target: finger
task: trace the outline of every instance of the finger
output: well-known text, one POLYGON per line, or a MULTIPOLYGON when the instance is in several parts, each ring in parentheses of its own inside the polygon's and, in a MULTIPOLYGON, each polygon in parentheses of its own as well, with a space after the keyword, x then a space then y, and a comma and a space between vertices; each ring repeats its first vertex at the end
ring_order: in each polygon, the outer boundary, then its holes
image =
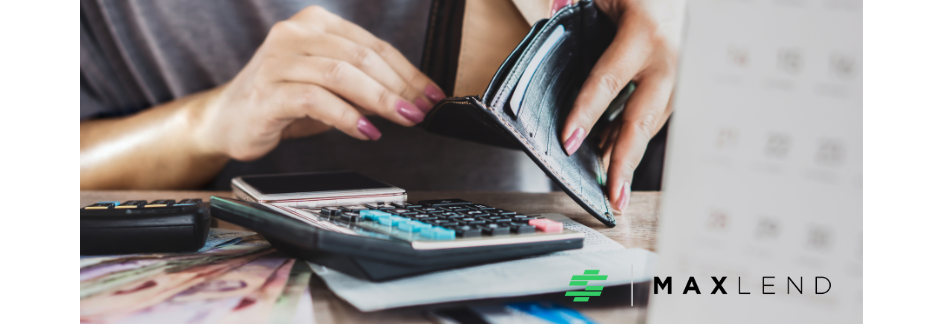
POLYGON ((423 89, 424 94, 433 104, 445 98, 444 92, 430 79, 409 62, 401 53, 388 43, 379 39, 359 26, 331 13, 320 7, 313 6, 305 9, 298 14, 298 19, 316 23, 323 27, 325 31, 348 39, 363 46, 371 49, 386 61, 400 76, 404 80, 413 87, 417 89, 423 89))
POLYGON ((353 65, 393 92, 408 100, 424 112, 431 110, 432 104, 426 97, 421 89, 415 87, 408 83, 378 54, 372 49, 361 45, 342 37, 327 33, 321 33, 313 40, 302 45, 304 52, 308 55, 325 57, 345 61, 353 65))
POLYGON ((320 57, 303 56, 305 57, 291 57, 272 61, 277 62, 271 71, 278 71, 282 81, 307 83, 321 86, 353 104, 374 112, 383 117, 404 126, 412 126, 424 120, 425 114, 414 105, 397 94, 392 92, 374 79, 352 65, 344 61, 320 57))
POLYGON ((644 154, 649 141, 664 124, 665 118, 663 118, 671 93, 674 81, 665 73, 654 77, 643 79, 640 83, 639 88, 627 104, 623 114, 623 123, 613 147, 611 160, 608 170, 608 189, 611 200, 619 211, 624 211, 629 201, 628 193, 631 189, 631 182, 635 171, 644 154))
MULTIPOLYGON (((279 88, 278 95, 281 99, 279 104, 283 116, 301 120, 310 118, 337 129, 355 138, 363 140, 378 140, 381 135, 379 131, 351 105, 331 92, 319 86, 300 83, 282 83, 279 88)), ((315 130, 302 131, 295 129, 288 131, 293 134, 304 134, 315 130)))
POLYGON ((283 129, 281 138, 284 139, 301 138, 324 132, 330 130, 332 127, 320 121, 305 116, 304 118, 296 119, 283 129))
POLYGON ((615 120, 607 125, 598 136, 599 140, 598 147, 602 149, 603 148, 610 147, 616 138, 618 132, 621 125, 621 120, 615 120))
POLYGON ((578 149, 586 135, 616 96, 636 75, 645 64, 648 56, 651 52, 651 45, 642 27, 633 25, 629 22, 628 28, 620 28, 614 40, 596 63, 582 87, 567 118, 561 136, 566 152, 570 155, 578 149))
POLYGON ((613 148, 615 144, 619 134, 622 122, 616 124, 618 125, 613 125, 611 132, 608 134, 608 138, 605 144, 601 147, 603 165, 606 170, 609 170, 609 166, 611 158, 613 148))

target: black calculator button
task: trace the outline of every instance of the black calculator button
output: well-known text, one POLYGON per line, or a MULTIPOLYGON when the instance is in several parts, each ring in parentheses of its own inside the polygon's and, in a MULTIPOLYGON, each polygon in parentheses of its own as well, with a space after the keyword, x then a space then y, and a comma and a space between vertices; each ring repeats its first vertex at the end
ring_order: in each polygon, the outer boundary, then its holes
POLYGON ((405 207, 405 208, 410 209, 416 209, 423 208, 423 206, 422 205, 414 204, 407 204, 405 207))
POLYGON ((458 226, 460 224, 457 222, 453 221, 449 221, 444 223, 440 223, 437 225, 441 226, 446 227, 458 226))
POLYGON ((121 202, 115 201, 104 201, 102 202, 98 202, 94 204, 84 207, 83 209, 89 210, 104 209, 110 209, 119 204, 121 202))
POLYGON ((441 224, 450 222, 449 220, 445 219, 438 219, 430 221, 435 224, 441 224))
POLYGON ((389 206, 385 206, 379 207, 378 205, 378 210, 385 211, 387 211, 395 209, 395 207, 389 206))
POLYGON ((469 205, 473 203, 465 200, 459 199, 441 199, 439 200, 429 200, 419 201, 418 203, 422 205, 426 205, 435 207, 448 206, 469 205))
POLYGON ((496 208, 480 204, 475 204, 469 207, 471 207, 480 210, 491 210, 496 208))
POLYGON ((332 206, 328 207, 322 207, 320 210, 320 214, 327 216, 331 216, 338 215, 341 211, 340 207, 337 207, 332 206))
POLYGON ((381 204, 365 204, 364 206, 368 209, 372 210, 376 210, 378 209, 383 205, 381 204))
POLYGON ((476 221, 472 221, 464 222, 468 225, 482 225, 486 224, 486 221, 482 220, 474 220, 476 221))
POLYGON ((535 227, 530 225, 517 225, 511 227, 511 231, 515 233, 520 234, 534 233, 535 231, 535 227))
POLYGON ((147 204, 147 201, 143 200, 129 200, 119 205, 114 207, 114 208, 119 209, 136 209, 147 204))
POLYGON ((180 205, 194 205, 203 203, 202 199, 198 198, 192 198, 190 199, 184 199, 174 204, 175 205, 179 206, 180 205))
POLYGON ((358 222, 362 221, 362 218, 360 214, 356 212, 344 212, 339 215, 339 218, 344 221, 353 222, 358 222))
POLYGON ((495 236, 502 235, 506 235, 510 233, 510 228, 508 227, 487 227, 482 229, 482 232, 485 234, 495 236))
POLYGON ((495 209, 497 210, 492 210, 488 211, 492 214, 505 215, 515 215, 516 213, 517 212, 503 210, 499 209, 495 209))
POLYGON ((422 208, 417 208, 416 210, 424 212, 434 212, 439 211, 439 209, 435 207, 420 207, 422 208))
POLYGON ((398 208, 390 210, 389 210, 386 212, 391 213, 398 214, 412 212, 408 209, 402 208, 398 208))
POLYGON ((170 199, 162 199, 160 200, 155 200, 143 206, 145 208, 168 207, 173 205, 175 201, 170 199))
POLYGON ((366 206, 362 205, 356 205, 352 206, 342 206, 340 207, 341 211, 345 212, 349 212, 358 213, 362 210, 366 210, 368 209, 366 206))
POLYGON ((148 208, 163 207, 167 207, 172 206, 175 202, 175 200, 171 199, 161 199, 159 200, 155 200, 143 206, 143 207, 148 208))
POLYGON ((470 226, 459 226, 452 229, 456 232, 456 237, 468 238, 471 237, 481 237, 481 229, 470 226))
POLYGON ((498 219, 494 220, 495 223, 500 224, 504 224, 506 225, 510 223, 511 221, 511 219, 504 218, 502 219, 498 219))
POLYGON ((410 204, 402 203, 390 203, 393 207, 400 208, 406 208, 407 204, 408 205, 410 204))

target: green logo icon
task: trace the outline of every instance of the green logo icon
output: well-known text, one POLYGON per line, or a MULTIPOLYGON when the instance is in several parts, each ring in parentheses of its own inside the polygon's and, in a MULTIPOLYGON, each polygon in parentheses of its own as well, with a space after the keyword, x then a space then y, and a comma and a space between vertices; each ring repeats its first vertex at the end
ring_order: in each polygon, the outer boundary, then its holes
POLYGON ((598 280, 603 281, 607 279, 609 275, 599 275, 600 270, 584 270, 583 275, 573 275, 569 284, 569 286, 585 286, 584 291, 567 291, 565 296, 574 296, 574 302, 588 302, 590 297, 595 297, 600 296, 604 286, 589 286, 588 282, 592 280, 598 280))

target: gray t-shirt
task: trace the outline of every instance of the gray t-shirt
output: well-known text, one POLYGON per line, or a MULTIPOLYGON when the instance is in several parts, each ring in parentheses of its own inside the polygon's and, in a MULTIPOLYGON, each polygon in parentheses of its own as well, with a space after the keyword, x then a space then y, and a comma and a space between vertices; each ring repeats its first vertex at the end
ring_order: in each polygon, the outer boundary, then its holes
MULTIPOLYGON (((368 0, 326 1, 302 0, 210 0, 190 1, 174 0, 148 1, 82 0, 81 5, 81 120, 129 115, 159 104, 220 85, 233 78, 249 60, 274 23, 288 18, 306 6, 317 4, 361 26, 398 49, 415 65, 419 65, 431 0, 374 1, 368 0)), ((358 171, 409 190, 513 190, 541 192, 551 189, 549 179, 524 153, 432 135, 418 129, 402 127, 378 118, 372 118, 384 136, 379 142, 359 141, 335 130, 308 138, 285 141, 263 158, 250 162, 231 161, 206 188, 228 190, 230 178, 238 175, 292 172, 346 170, 358 171)), ((143 172, 160 172, 160 170, 139 170, 143 172)))

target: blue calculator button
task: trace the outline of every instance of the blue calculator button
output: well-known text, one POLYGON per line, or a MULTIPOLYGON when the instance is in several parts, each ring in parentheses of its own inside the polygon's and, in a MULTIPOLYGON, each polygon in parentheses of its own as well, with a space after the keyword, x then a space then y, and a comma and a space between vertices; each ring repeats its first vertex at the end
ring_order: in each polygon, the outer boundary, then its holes
POLYGON ((455 232, 454 230, 441 228, 436 234, 435 239, 440 240, 454 240, 455 238, 455 232))
POLYGON ((380 211, 374 210, 362 210, 361 209, 360 214, 364 219, 371 221, 375 221, 380 217, 385 216, 390 218, 391 214, 380 211))
POLYGON ((391 216, 391 223, 389 223, 393 226, 397 226, 401 223, 403 222, 407 222, 411 221, 409 218, 397 216, 391 216))
POLYGON ((420 230, 420 235, 423 237, 430 238, 436 240, 455 240, 455 230, 446 229, 441 227, 430 227, 428 228, 424 228, 420 230))
POLYGON ((417 221, 410 221, 408 222, 403 222, 398 225, 398 229, 409 232, 419 232, 423 229, 432 227, 432 225, 417 221))
POLYGON ((430 228, 425 228, 420 230, 420 234, 422 237, 433 238, 434 238, 436 230, 436 228, 434 227, 428 227, 430 228))

